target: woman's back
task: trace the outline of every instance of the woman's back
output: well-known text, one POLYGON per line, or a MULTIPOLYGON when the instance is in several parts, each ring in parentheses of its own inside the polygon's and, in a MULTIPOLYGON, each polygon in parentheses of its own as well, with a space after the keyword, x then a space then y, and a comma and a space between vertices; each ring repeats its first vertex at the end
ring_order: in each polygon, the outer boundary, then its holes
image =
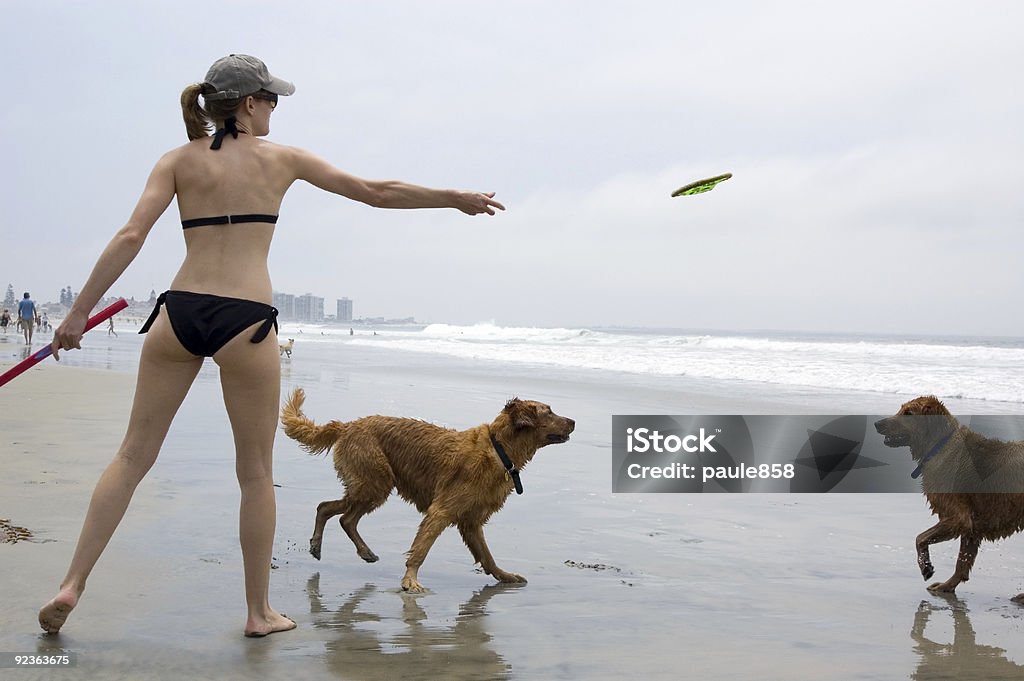
MULTIPOLYGON (((291 164, 286 162, 287 148, 241 133, 237 139, 228 136, 218 150, 211 149, 210 137, 196 139, 171 153, 177 202, 182 221, 206 218, 256 214, 278 216, 284 194, 294 180, 291 164)), ((271 302, 272 288, 266 262, 275 226, 265 222, 242 222, 235 224, 214 224, 185 229, 186 257, 171 288, 271 302)))

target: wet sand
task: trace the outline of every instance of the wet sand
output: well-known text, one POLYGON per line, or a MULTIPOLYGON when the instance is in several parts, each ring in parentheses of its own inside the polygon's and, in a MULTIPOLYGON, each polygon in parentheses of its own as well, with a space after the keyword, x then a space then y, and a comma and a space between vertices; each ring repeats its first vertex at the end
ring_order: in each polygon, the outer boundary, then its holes
MULTIPOLYGON (((204 368, 168 437, 165 448, 90 580, 88 590, 59 637, 37 630, 36 610, 53 595, 67 565, 93 485, 120 441, 135 383, 130 367, 136 341, 96 339, 95 358, 39 366, 0 390, 0 517, 33 533, 30 539, 0 544, 0 653, 75 652, 78 666, 63 671, 0 671, 5 678, 75 679, 284 678, 323 679, 704 679, 761 680, 1024 679, 1024 609, 1008 600, 1024 589, 1024 537, 983 546, 971 580, 953 600, 929 595, 917 570, 912 540, 933 522, 920 495, 611 495, 610 415, 621 413, 886 413, 898 397, 875 395, 788 394, 707 392, 698 384, 607 379, 607 374, 554 375, 542 369, 459 363, 454 360, 344 346, 330 351, 299 343, 292 358, 283 362, 283 387, 302 386, 307 390, 307 413, 317 420, 383 413, 418 417, 462 429, 491 419, 510 395, 541 400, 579 423, 571 443, 544 448, 523 474, 524 496, 513 496, 485 529, 498 565, 529 578, 527 586, 501 587, 477 570, 454 530, 441 536, 419 574, 429 593, 410 597, 398 585, 419 514, 396 498, 361 523, 362 534, 382 560, 363 564, 335 522, 328 524, 321 563, 306 551, 317 502, 341 496, 331 465, 324 457, 311 457, 279 433, 275 461, 279 515, 271 593, 273 604, 298 622, 298 630, 259 640, 243 639, 244 615, 231 439, 213 365, 204 368)), ((944 543, 932 551, 939 579, 952 572, 956 546, 944 543)), ((0 355, 0 371, 15 360, 0 355)))

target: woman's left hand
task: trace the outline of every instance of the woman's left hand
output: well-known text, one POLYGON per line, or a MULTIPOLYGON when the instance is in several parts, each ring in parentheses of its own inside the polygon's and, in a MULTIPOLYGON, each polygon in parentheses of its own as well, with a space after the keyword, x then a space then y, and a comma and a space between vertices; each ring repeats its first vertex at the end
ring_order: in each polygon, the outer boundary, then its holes
POLYGON ((458 191, 456 194, 456 205, 454 206, 467 215, 476 215, 482 213, 486 213, 489 215, 495 215, 494 208, 504 211, 505 207, 499 202, 494 200, 495 192, 490 192, 486 193, 467 191, 458 191))

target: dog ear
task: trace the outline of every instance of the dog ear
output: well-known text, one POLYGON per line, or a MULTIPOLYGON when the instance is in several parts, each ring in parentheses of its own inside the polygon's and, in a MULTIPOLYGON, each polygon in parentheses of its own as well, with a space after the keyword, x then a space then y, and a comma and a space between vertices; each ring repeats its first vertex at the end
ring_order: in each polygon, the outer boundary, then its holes
POLYGON ((934 396, 928 396, 922 400, 923 404, 922 413, 929 415, 947 415, 949 412, 942 402, 934 396))
POLYGON ((525 402, 516 397, 512 397, 506 404, 503 410, 510 418, 513 428, 517 430, 528 428, 534 428, 536 425, 534 421, 535 414, 534 409, 525 402))

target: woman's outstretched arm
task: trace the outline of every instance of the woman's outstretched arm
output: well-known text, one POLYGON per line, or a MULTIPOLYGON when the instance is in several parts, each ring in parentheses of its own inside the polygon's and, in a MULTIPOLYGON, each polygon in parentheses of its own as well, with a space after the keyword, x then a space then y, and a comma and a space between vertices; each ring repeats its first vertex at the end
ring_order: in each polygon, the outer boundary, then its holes
POLYGON ((504 206, 493 198, 494 192, 481 192, 447 189, 433 189, 395 180, 366 180, 342 171, 326 161, 304 150, 291 148, 289 152, 296 179, 302 179, 320 188, 378 208, 408 209, 425 208, 455 208, 469 215, 485 213, 493 216, 496 210, 504 210, 504 206))

